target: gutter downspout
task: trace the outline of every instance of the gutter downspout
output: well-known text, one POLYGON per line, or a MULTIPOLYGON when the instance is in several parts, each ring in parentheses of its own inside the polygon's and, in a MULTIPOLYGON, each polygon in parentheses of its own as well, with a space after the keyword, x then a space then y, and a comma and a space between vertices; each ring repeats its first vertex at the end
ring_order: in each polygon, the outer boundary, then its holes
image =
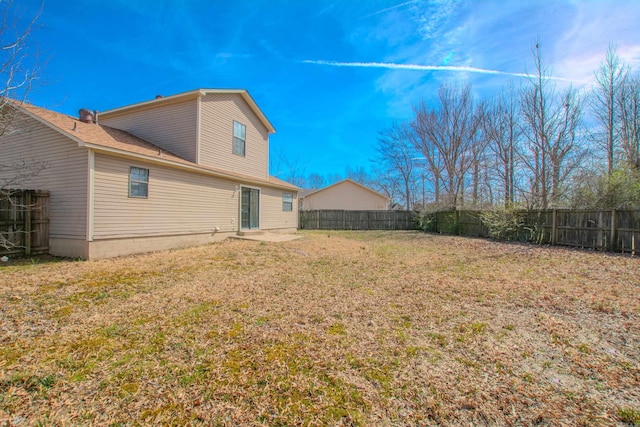
POLYGON ((202 101, 203 93, 196 99, 197 106, 196 119, 196 154, 195 163, 200 165, 201 141, 201 123, 202 105, 202 101))
POLYGON ((93 242, 94 238, 94 203, 95 199, 94 194, 95 159, 95 153, 92 149, 88 149, 87 190, 86 224, 86 241, 88 242, 87 249, 87 259, 90 259, 90 246, 89 242, 93 242))

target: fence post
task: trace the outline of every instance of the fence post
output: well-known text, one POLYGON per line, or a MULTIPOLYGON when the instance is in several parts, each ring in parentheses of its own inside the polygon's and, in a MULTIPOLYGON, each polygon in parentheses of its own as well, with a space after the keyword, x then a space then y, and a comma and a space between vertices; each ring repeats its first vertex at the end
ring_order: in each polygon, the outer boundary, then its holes
POLYGON ((618 250, 617 246, 617 218, 616 211, 614 208, 611 212, 611 231, 610 242, 609 247, 610 251, 616 251, 618 250))
POLYGON ((316 230, 319 230, 320 228, 320 211, 318 210, 315 211, 316 215, 316 230))
POLYGON ((31 228, 32 207, 32 192, 28 190, 24 192, 24 234, 25 232, 24 240, 25 248, 24 252, 26 256, 30 256, 32 243, 31 234, 32 226, 31 228))
POLYGON ((345 230, 346 230, 346 210, 341 211, 343 212, 343 225, 342 229, 345 230))
POLYGON ((551 241, 551 245, 556 245, 557 243, 557 209, 553 209, 552 214, 552 220, 551 241))
POLYGON ((598 214, 598 221, 597 225, 598 229, 598 245, 600 250, 605 250, 606 245, 604 228, 603 227, 603 219, 604 213, 605 212, 601 211, 598 214))

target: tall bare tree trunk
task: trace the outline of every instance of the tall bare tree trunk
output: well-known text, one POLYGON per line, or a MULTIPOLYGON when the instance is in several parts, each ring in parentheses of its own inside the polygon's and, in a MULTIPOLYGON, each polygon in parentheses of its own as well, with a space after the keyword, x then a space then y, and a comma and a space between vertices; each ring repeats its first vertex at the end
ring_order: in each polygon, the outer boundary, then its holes
POLYGON ((596 82, 595 86, 592 92, 591 105, 591 110, 599 128, 597 134, 595 134, 595 139, 599 146, 605 149, 607 161, 607 171, 609 176, 611 176, 615 167, 615 154, 619 140, 617 125, 618 111, 620 107, 619 102, 620 94, 623 89, 624 82, 628 73, 628 69, 624 67, 613 46, 610 44, 605 59, 601 64, 599 69, 594 73, 596 82))
POLYGON ((580 160, 581 156, 581 148, 578 139, 582 115, 581 101, 570 87, 561 95, 557 93, 548 72, 543 63, 538 42, 536 43, 533 54, 537 74, 529 79, 530 86, 522 92, 521 109, 530 152, 534 159, 533 163, 524 154, 523 158, 533 176, 531 181, 533 185, 530 191, 533 204, 545 209, 559 205, 562 193, 561 189, 568 177, 580 160))
POLYGON ((640 77, 627 75, 625 79, 618 103, 619 103, 619 120, 621 131, 622 148, 624 152, 625 160, 628 165, 636 168, 640 168, 640 77))
POLYGON ((462 87, 441 86, 438 92, 438 96, 433 107, 427 107, 424 102, 414 108, 416 116, 411 125, 414 130, 414 143, 416 147, 424 156, 434 179, 435 186, 443 185, 437 191, 441 197, 440 190, 444 191, 444 202, 451 208, 456 208, 464 203, 464 181, 473 165, 473 147, 478 141, 479 126, 481 122, 475 110, 470 85, 462 87))

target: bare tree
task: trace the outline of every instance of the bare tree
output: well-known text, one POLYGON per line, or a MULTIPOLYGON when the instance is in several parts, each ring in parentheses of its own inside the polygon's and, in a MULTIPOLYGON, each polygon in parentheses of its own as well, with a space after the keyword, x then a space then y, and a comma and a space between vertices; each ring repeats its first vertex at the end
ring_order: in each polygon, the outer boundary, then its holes
POLYGON ((475 115, 478 125, 478 131, 476 132, 470 148, 472 158, 470 171, 471 179, 471 189, 472 207, 477 208, 484 204, 487 199, 486 196, 488 190, 490 193, 490 188, 486 188, 489 173, 487 152, 488 140, 484 132, 482 124, 484 122, 486 113, 486 103, 482 102, 475 109, 475 115))
POLYGON ((470 85, 461 86, 440 86, 434 107, 427 107, 424 102, 415 108, 416 116, 412 124, 415 133, 414 142, 427 161, 429 169, 434 176, 434 183, 438 189, 440 184, 445 193, 447 205, 454 208, 463 204, 465 176, 473 165, 474 155, 474 145, 479 142, 478 135, 481 121, 475 111, 470 85))
POLYGON ((392 174, 386 169, 380 169, 377 167, 373 167, 371 175, 372 177, 369 186, 376 191, 393 201, 404 196, 401 189, 402 187, 399 176, 396 174, 392 174))
POLYGON ((324 187, 325 183, 325 178, 321 175, 317 173, 311 173, 307 178, 306 182, 309 188, 314 189, 316 189, 324 187))
POLYGON ((15 117, 16 109, 12 107, 25 101, 37 77, 39 70, 37 61, 39 56, 37 51, 30 42, 30 38, 40 15, 40 11, 28 20, 23 21, 20 9, 16 7, 12 0, 0 0, 0 77, 3 82, 0 86, 0 136, 20 130, 20 123, 16 123, 15 117))
POLYGON ((604 149, 606 153, 608 175, 612 175, 615 165, 615 152, 620 139, 617 121, 619 117, 620 99, 628 70, 618 56, 614 47, 610 45, 606 54, 605 59, 595 73, 596 84, 592 92, 590 107, 599 129, 595 135, 597 141, 604 149))
POLYGON ((625 159, 628 165, 632 166, 637 169, 640 169, 640 76, 627 74, 625 78, 618 101, 618 110, 621 144, 625 159))
POLYGON ((562 93, 558 92, 544 63, 538 41, 532 50, 536 74, 529 78, 529 85, 522 91, 521 106, 524 128, 529 151, 521 156, 531 173, 530 192, 530 204, 545 209, 551 206, 555 206, 560 202, 562 185, 565 179, 577 164, 579 147, 578 138, 582 115, 582 102, 572 87, 562 93))
POLYGON ((426 202, 425 197, 425 181, 432 185, 434 193, 434 201, 436 205, 440 203, 440 195, 441 183, 444 167, 442 159, 437 145, 428 137, 429 133, 426 128, 430 120, 429 117, 434 113, 429 110, 423 100, 419 105, 414 106, 415 119, 410 123, 413 132, 409 133, 410 140, 414 146, 423 156, 426 170, 430 176, 428 180, 424 171, 421 175, 422 179, 423 206, 426 202))
MULTIPOLYGON (((8 139, 15 134, 28 131, 25 115, 18 108, 26 99, 38 73, 37 51, 30 42, 30 37, 41 12, 24 21, 21 10, 10 0, 0 0, 0 74, 2 81, 0 88, 0 152, 14 147, 8 146, 8 139)), ((27 180, 36 176, 45 166, 45 162, 37 158, 25 158, 18 161, 5 161, 0 155, 0 203, 10 204, 22 209, 27 206, 15 206, 16 202, 12 195, 13 191, 22 187, 27 180)), ((0 247, 9 249, 15 246, 15 242, 0 232, 0 247)))
POLYGON ((410 141, 410 136, 411 128, 405 124, 394 123, 391 127, 379 133, 378 139, 375 149, 379 156, 371 160, 381 168, 377 179, 387 183, 396 182, 395 187, 399 185, 402 198, 405 202, 406 209, 412 209, 413 196, 413 188, 415 184, 416 161, 417 153, 414 147, 410 141))
POLYGON ((273 175, 285 181, 302 188, 306 187, 305 171, 306 173, 306 165, 299 156, 292 158, 288 157, 281 149, 276 155, 271 155, 269 160, 270 162, 270 170, 273 175))
POLYGON ((361 166, 354 168, 348 166, 346 169, 346 178, 352 180, 365 186, 370 186, 371 178, 365 167, 361 166))
POLYGON ((507 88, 502 91, 498 96, 486 104, 482 122, 484 135, 488 144, 488 149, 495 157, 495 167, 494 171, 498 178, 502 189, 503 199, 505 208, 512 206, 515 200, 517 150, 521 140, 522 134, 517 93, 514 87, 511 83, 507 88))

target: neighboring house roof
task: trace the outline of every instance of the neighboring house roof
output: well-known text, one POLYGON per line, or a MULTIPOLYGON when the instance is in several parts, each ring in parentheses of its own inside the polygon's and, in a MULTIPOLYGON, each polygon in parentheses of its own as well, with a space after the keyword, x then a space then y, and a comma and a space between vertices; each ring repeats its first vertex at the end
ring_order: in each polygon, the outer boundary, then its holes
POLYGON ((88 123, 83 122, 76 118, 25 103, 12 102, 14 106, 22 110, 29 116, 78 143, 78 145, 112 154, 138 158, 166 165, 208 174, 223 178, 238 180, 245 182, 272 186, 297 191, 298 187, 271 176, 264 180, 249 176, 193 163, 149 142, 124 131, 100 124, 88 123))
POLYGON ((349 182, 358 186, 378 196, 387 200, 391 200, 388 197, 376 191, 357 182, 351 179, 346 179, 320 189, 302 190, 307 192, 302 195, 299 195, 299 197, 304 197, 319 193, 344 183, 349 182))
POLYGON ((302 189, 298 191, 298 197, 301 198, 309 195, 320 190, 321 189, 302 189))
POLYGON ((115 115, 121 112, 147 108, 147 107, 184 100, 210 94, 237 94, 241 95, 266 128, 269 133, 274 133, 275 129, 257 105, 247 90, 241 89, 199 89, 168 96, 159 96, 154 99, 117 108, 99 113, 103 116, 115 115))

